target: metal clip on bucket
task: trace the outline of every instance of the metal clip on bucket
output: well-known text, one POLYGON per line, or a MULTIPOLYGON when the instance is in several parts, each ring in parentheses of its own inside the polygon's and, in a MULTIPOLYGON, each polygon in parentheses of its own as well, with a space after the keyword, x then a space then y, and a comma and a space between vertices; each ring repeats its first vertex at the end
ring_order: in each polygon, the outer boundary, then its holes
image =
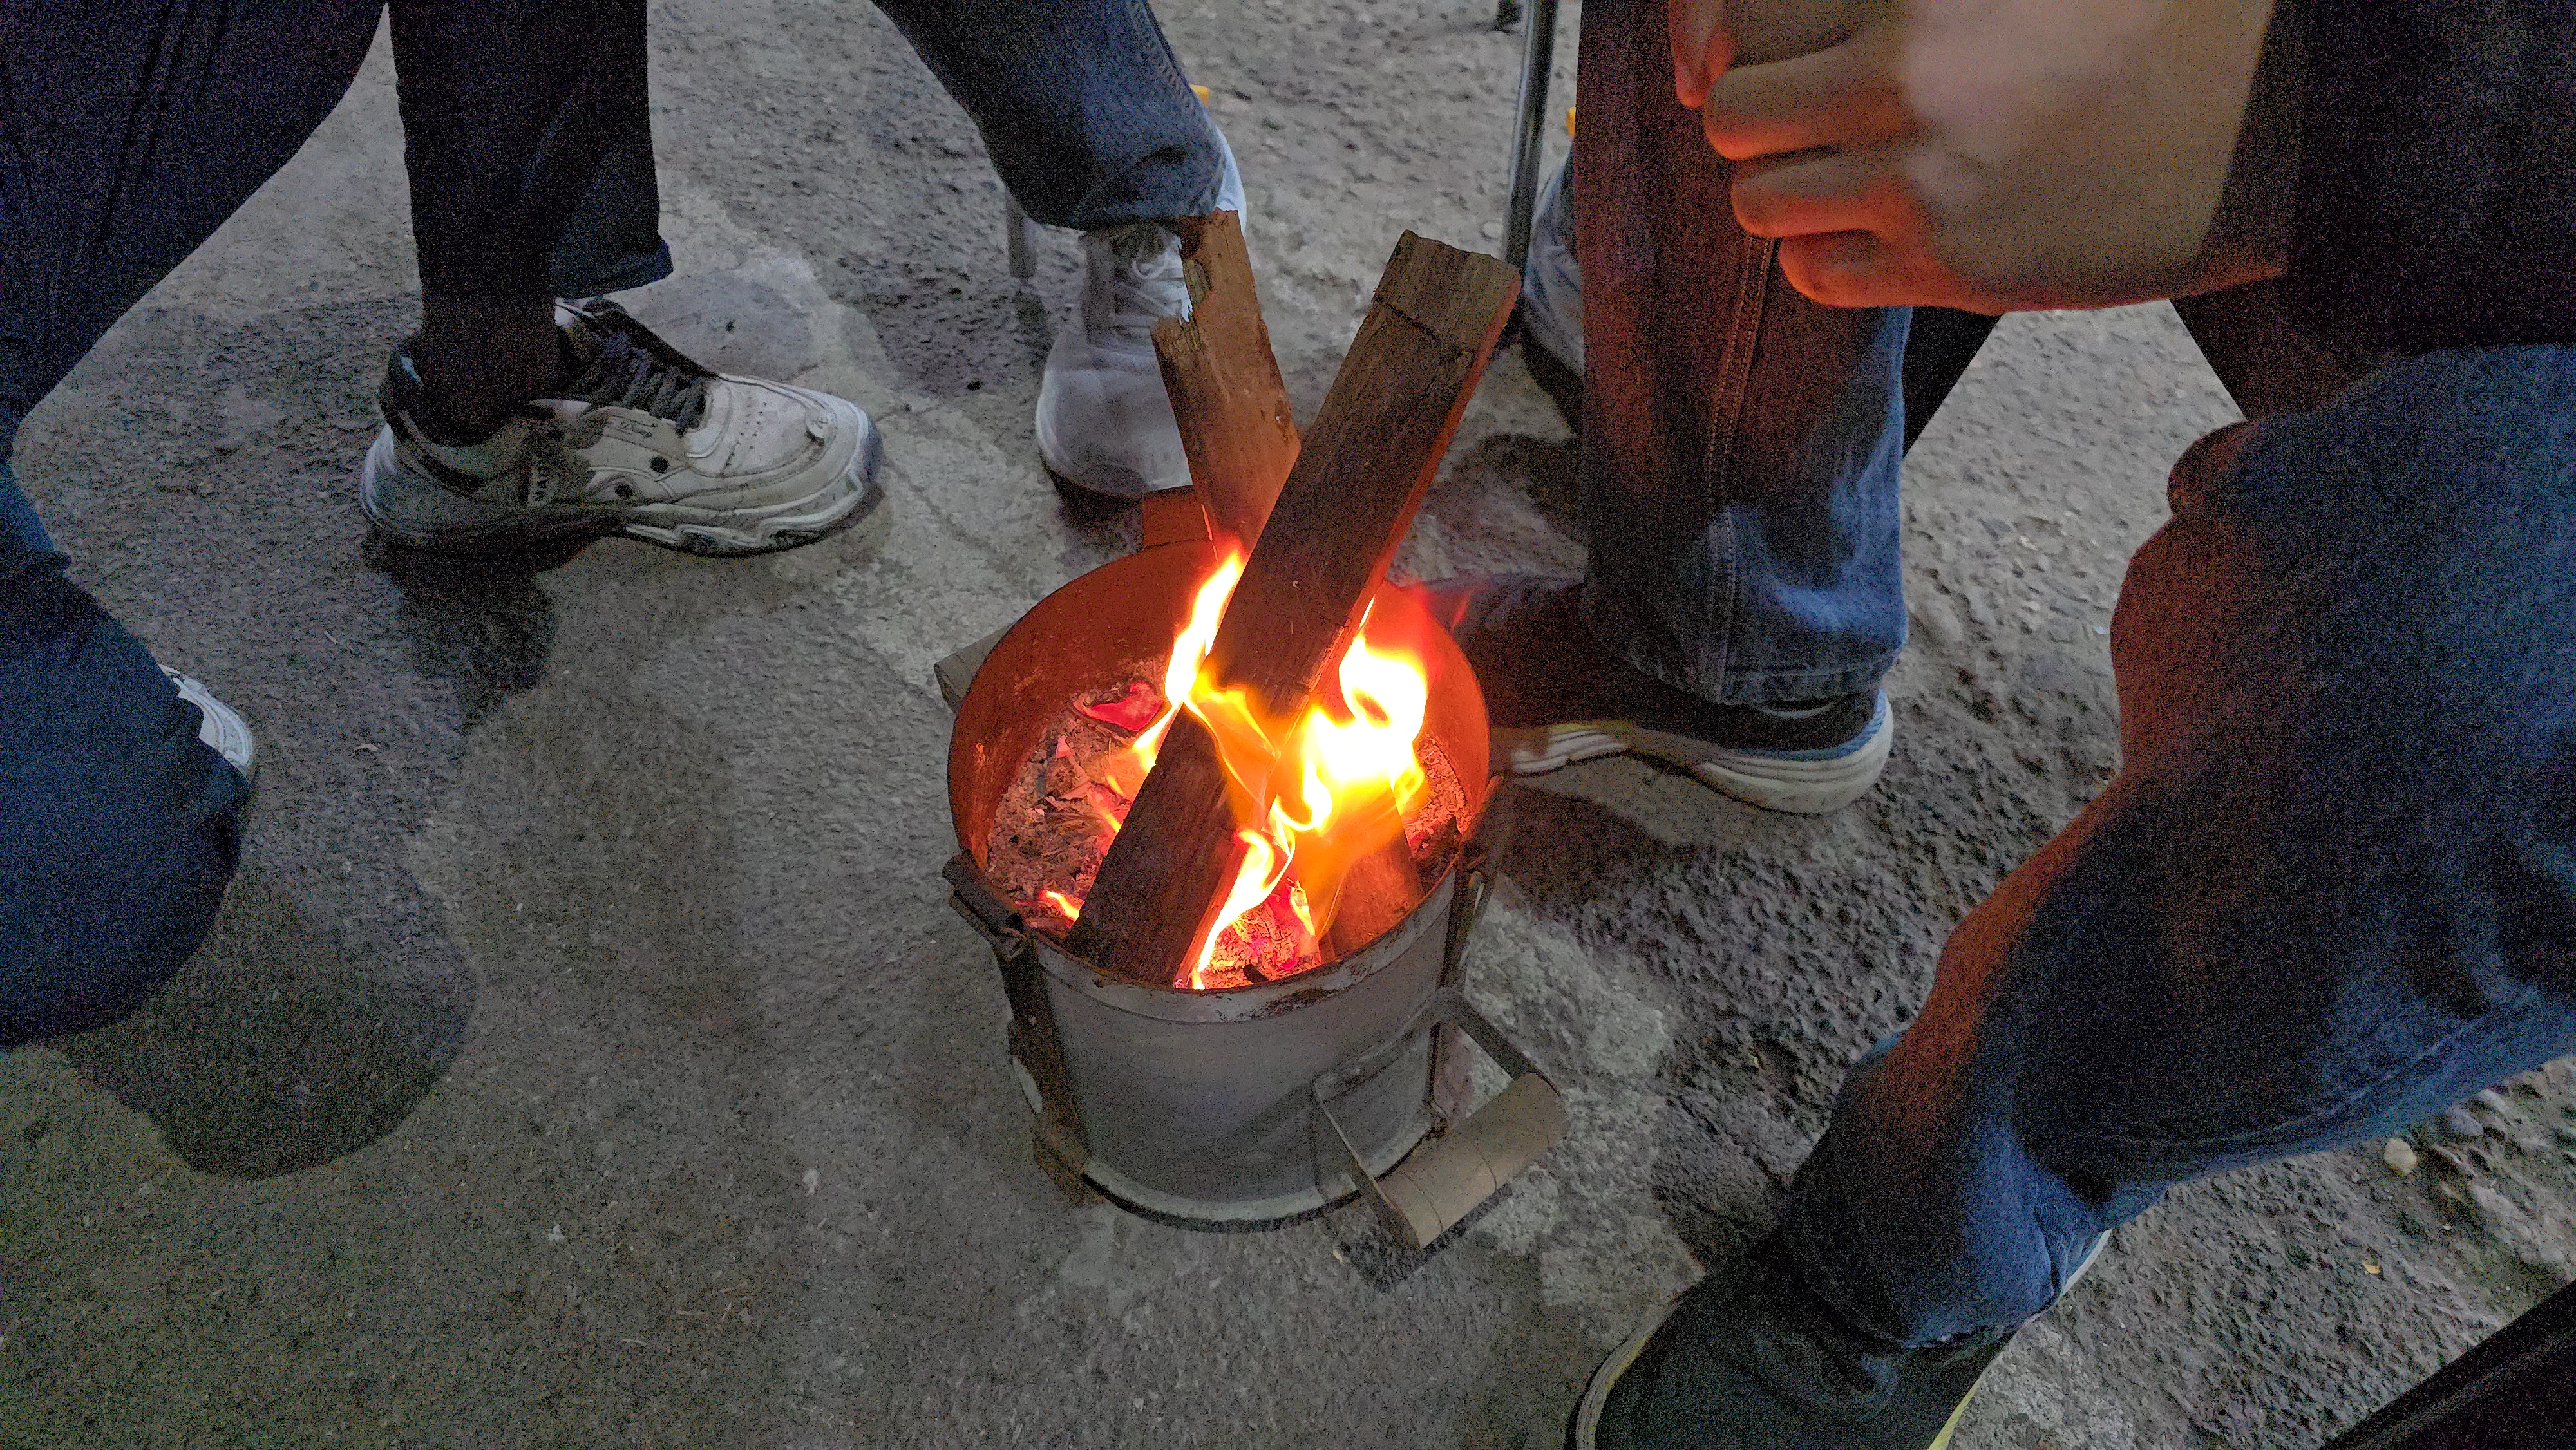
POLYGON ((1080 1198, 1090 1192, 1081 1180, 1089 1154, 1037 957, 1017 911, 993 889, 981 870, 961 853, 942 872, 952 886, 951 907, 989 941, 999 966, 1011 1015, 1008 1044, 1009 1057, 1037 1090, 1038 1109, 1033 1138, 1039 1163, 1070 1197, 1080 1198))

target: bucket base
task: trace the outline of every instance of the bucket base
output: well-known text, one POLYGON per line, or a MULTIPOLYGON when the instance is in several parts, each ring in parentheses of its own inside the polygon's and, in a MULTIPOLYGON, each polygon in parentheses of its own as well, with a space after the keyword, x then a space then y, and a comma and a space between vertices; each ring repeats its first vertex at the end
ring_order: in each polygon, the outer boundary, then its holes
MULTIPOLYGON (((1204 1200, 1181 1197, 1141 1184, 1096 1157, 1078 1170, 1081 1178, 1123 1208, 1184 1228, 1215 1232, 1238 1232, 1286 1227, 1358 1198, 1359 1186, 1350 1183, 1329 1194, 1321 1185, 1294 1193, 1254 1199, 1204 1200)), ((1406 1158, 1430 1131, 1430 1114, 1427 1102, 1415 1127, 1363 1162, 1373 1175, 1384 1177, 1406 1158)), ((1021 1064, 1012 1060, 1013 1075, 1033 1113, 1043 1115, 1045 1108, 1035 1081, 1021 1064)), ((1052 1174, 1071 1167, 1059 1161, 1043 1165, 1052 1174)), ((1054 1156, 1041 1139, 1035 1149, 1040 1155, 1054 1156)))

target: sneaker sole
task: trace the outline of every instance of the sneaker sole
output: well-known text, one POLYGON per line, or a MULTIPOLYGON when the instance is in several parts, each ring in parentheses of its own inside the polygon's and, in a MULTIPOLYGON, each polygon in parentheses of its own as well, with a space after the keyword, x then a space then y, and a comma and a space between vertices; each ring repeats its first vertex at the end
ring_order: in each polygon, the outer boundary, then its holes
POLYGON ((1634 1364, 1653 1337, 1679 1306, 1682 1297, 1677 1295, 1649 1314, 1641 1327, 1626 1343, 1596 1367, 1567 1432, 1566 1450, 1597 1450, 1598 1427, 1608 1396, 1619 1378, 1634 1364))
POLYGON ((573 538, 622 536, 703 557, 748 557, 802 547, 855 525, 883 495, 877 478, 883 450, 881 434, 869 417, 852 460, 842 474, 807 497, 755 510, 692 507, 684 504, 651 504, 515 519, 425 534, 403 526, 380 513, 374 480, 394 467, 392 438, 382 431, 370 449, 362 475, 361 506, 374 530, 389 541, 415 551, 466 556, 510 552, 532 544, 573 538))
MULTIPOLYGON (((1608 1396, 1619 1378, 1636 1360, 1677 1304, 1678 1298, 1653 1316, 1644 1328, 1597 1368, 1568 1432, 1567 1450, 1598 1450, 1598 1423, 1608 1396)), ((1963 1397, 1926 1450, 1948 1450, 1986 1374, 1991 1373, 1991 1365, 1963 1397)))
POLYGON ((1678 766, 1720 793, 1761 809, 1794 814, 1828 814, 1865 794, 1879 778, 1891 753, 1894 732, 1892 713, 1882 698, 1862 743, 1847 753, 1827 759, 1800 759, 1712 748, 1707 742, 1647 729, 1617 719, 1571 722, 1530 729, 1495 728, 1491 734, 1495 768, 1520 776, 1543 775, 1583 761, 1630 753, 1678 766))

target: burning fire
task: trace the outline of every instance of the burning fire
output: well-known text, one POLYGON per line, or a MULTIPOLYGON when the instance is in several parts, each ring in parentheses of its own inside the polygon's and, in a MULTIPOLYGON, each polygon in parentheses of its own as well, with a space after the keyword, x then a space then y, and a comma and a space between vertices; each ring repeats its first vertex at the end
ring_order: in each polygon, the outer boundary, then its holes
MULTIPOLYGON (((1319 942, 1331 926, 1345 879, 1354 865, 1403 835, 1405 815, 1423 796, 1427 782, 1415 750, 1428 710, 1429 682, 1420 658, 1370 641, 1365 615, 1328 685, 1296 720, 1273 718, 1239 689, 1221 689, 1205 668, 1221 617, 1245 566, 1241 553, 1231 552, 1198 589, 1163 676, 1164 709, 1100 773, 1101 782, 1122 799, 1117 810, 1097 807, 1114 835, 1180 709, 1186 708, 1210 731, 1225 772, 1242 855, 1231 886, 1174 985, 1208 990, 1218 946, 1254 909, 1283 906, 1311 942, 1319 942)), ((1045 896, 1069 921, 1079 916, 1081 902, 1051 890, 1045 896)))

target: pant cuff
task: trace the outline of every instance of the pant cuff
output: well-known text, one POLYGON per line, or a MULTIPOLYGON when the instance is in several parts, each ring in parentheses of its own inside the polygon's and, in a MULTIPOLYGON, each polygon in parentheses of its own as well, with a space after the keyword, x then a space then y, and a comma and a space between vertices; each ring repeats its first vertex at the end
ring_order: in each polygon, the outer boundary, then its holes
POLYGON ((1766 668, 1730 667, 1723 654, 1689 650, 1674 644, 1672 632, 1659 626, 1650 608, 1633 603, 1601 588, 1597 577, 1586 580, 1581 617, 1587 629, 1608 653, 1671 688, 1712 703, 1726 705, 1772 705, 1858 694, 1876 689, 1895 662, 1897 651, 1888 651, 1855 664, 1828 667, 1766 668))
POLYGON ((675 265, 667 242, 658 242, 653 250, 575 267, 555 269, 549 280, 555 296, 565 298, 589 298, 639 287, 674 275, 675 265))

